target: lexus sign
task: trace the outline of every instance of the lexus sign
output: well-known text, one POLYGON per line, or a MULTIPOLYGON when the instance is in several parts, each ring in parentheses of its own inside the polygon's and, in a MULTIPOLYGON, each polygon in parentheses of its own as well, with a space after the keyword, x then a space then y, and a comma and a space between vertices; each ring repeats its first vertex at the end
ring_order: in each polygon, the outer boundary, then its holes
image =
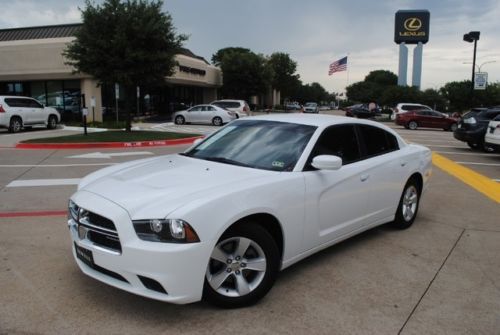
POLYGON ((404 43, 408 44, 427 43, 429 39, 430 12, 426 10, 398 10, 395 15, 395 35, 394 39, 397 44, 404 43))

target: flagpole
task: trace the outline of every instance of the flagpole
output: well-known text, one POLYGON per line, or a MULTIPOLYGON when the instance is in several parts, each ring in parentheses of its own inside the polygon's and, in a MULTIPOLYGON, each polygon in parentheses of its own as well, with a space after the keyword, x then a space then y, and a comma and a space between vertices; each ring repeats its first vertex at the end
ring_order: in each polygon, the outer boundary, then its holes
POLYGON ((347 53, 347 62, 346 66, 347 78, 347 83, 346 87, 349 86, 349 53, 347 53))

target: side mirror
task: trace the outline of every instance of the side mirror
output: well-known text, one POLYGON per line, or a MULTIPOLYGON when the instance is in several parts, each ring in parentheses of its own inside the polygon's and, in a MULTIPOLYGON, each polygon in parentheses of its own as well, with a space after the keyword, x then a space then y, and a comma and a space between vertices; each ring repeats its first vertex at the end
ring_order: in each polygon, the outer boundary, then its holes
POLYGON ((315 168, 321 170, 337 170, 341 168, 342 164, 342 160, 340 157, 332 155, 321 155, 314 157, 312 162, 311 165, 315 168))

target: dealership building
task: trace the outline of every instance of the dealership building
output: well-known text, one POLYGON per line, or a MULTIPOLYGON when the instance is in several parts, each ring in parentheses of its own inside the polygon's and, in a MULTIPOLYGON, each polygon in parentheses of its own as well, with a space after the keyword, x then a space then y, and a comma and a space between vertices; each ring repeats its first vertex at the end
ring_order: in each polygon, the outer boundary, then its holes
MULTIPOLYGON (((123 92, 118 89, 118 99, 116 99, 115 83, 105 83, 101 85, 89 75, 82 73, 74 73, 74 69, 65 63, 63 52, 69 43, 75 39, 74 35, 82 24, 64 24, 50 26, 17 28, 0 30, 0 95, 12 95, 31 96, 47 106, 54 107, 59 110, 64 120, 80 120, 83 105, 90 107, 94 101, 95 107, 89 114, 90 121, 94 116, 97 122, 106 119, 114 119, 117 105, 121 113, 123 105, 123 92)), ((190 50, 182 49, 176 56, 177 65, 173 75, 165 78, 165 84, 152 87, 139 87, 139 115, 154 113, 169 115, 182 104, 189 104, 209 103, 217 98, 217 89, 222 86, 222 74, 220 69, 210 64, 202 57, 193 54, 190 50)))

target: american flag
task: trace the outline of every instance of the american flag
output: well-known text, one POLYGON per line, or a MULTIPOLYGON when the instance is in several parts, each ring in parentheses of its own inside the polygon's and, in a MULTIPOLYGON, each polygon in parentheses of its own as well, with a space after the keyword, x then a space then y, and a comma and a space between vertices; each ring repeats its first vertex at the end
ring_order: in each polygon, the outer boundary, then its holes
POLYGON ((329 71, 329 73, 327 74, 331 75, 336 72, 345 71, 347 70, 347 56, 346 56, 330 64, 329 71))

